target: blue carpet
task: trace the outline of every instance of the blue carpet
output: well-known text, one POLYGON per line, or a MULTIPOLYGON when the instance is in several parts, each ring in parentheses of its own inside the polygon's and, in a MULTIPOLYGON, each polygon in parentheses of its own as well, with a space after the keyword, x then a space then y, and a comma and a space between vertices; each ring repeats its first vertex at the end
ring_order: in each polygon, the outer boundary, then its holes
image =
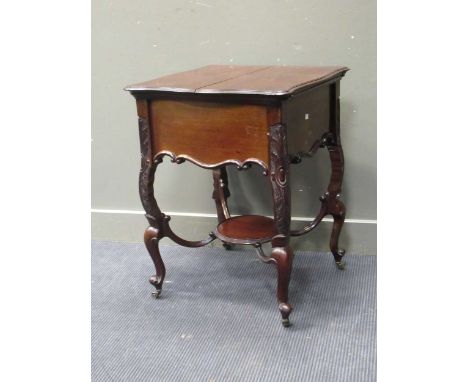
POLYGON ((330 253, 296 252, 290 288, 290 301, 295 309, 290 316, 292 327, 282 328, 276 302, 276 271, 274 265, 261 263, 251 248, 228 251, 211 247, 189 249, 178 246, 162 246, 161 251, 167 270, 166 280, 160 300, 153 299, 149 293, 153 290, 147 279, 154 272, 150 258, 143 244, 104 242, 92 242, 92 378, 93 382, 110 381, 203 381, 207 382, 234 381, 303 381, 364 382, 376 380, 376 256, 346 255, 347 269, 339 272, 335 267, 330 253))

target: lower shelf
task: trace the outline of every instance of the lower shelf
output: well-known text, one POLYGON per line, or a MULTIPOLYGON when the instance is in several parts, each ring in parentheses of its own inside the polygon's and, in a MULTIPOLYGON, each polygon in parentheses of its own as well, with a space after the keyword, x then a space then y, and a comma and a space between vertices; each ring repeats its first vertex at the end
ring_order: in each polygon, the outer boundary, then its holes
POLYGON ((227 243, 240 244, 251 244, 262 243, 270 241, 277 233, 274 220, 268 217, 256 215, 243 215, 230 218, 219 224, 214 233, 218 238, 227 243))

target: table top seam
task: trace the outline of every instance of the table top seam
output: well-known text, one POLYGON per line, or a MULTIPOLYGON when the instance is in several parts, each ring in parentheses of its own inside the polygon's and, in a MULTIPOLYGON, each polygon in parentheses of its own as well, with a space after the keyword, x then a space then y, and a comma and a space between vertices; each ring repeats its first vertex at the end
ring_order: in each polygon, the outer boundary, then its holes
POLYGON ((273 66, 267 66, 262 68, 250 71, 251 72, 244 73, 231 77, 223 79, 224 80, 214 82, 194 89, 194 93, 197 93, 199 89, 200 90, 204 88, 218 84, 234 79, 241 77, 245 75, 251 74, 257 72, 269 69, 273 66))

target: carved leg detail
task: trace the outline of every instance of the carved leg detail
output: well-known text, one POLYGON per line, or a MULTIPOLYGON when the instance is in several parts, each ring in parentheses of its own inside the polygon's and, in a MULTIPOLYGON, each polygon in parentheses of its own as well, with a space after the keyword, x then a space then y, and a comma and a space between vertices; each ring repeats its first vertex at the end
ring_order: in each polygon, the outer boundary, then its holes
POLYGON ((152 276, 149 281, 157 290, 152 294, 157 298, 161 293, 163 283, 165 275, 165 267, 160 254, 159 247, 159 240, 166 235, 163 227, 167 226, 167 219, 158 206, 154 196, 154 177, 157 166, 163 159, 153 160, 151 153, 150 132, 148 121, 140 117, 139 121, 141 153, 141 166, 139 180, 139 191, 141 201, 146 213, 145 215, 150 225, 144 232, 144 242, 156 269, 156 275, 152 276))
POLYGON ((286 127, 281 124, 276 124, 270 127, 270 179, 271 183, 274 208, 274 217, 276 229, 278 234, 272 239, 272 252, 271 256, 272 260, 276 265, 278 274, 277 297, 279 309, 282 317, 282 324, 286 327, 290 325, 289 318, 292 308, 288 300, 288 291, 293 259, 293 252, 289 246, 291 211, 290 191, 289 180, 289 159, 287 151, 287 146, 286 127))
POLYGON ((328 191, 322 201, 327 205, 327 213, 331 214, 334 220, 330 242, 330 248, 337 266, 341 270, 345 269, 345 264, 342 259, 346 251, 338 249, 339 236, 345 220, 346 209, 344 203, 339 199, 341 195, 340 195, 344 169, 344 159, 342 149, 340 145, 330 145, 328 149, 332 166, 332 172, 328 189, 328 191))
MULTIPOLYGON (((227 199, 230 195, 228 184, 228 180, 226 166, 213 170, 213 183, 214 189, 212 197, 215 201, 218 218, 218 222, 220 223, 231 217, 230 214, 227 202, 227 199)), ((232 248, 230 244, 223 242, 223 245, 226 250, 228 250, 232 248)))
POLYGON ((289 318, 292 308, 288 301, 288 292, 294 254, 290 247, 286 246, 287 247, 273 247, 271 256, 276 264, 278 277, 277 292, 277 297, 278 305, 282 318, 282 324, 286 327, 290 326, 289 318))
POLYGON ((156 291, 152 293, 155 298, 159 297, 161 293, 166 271, 165 266, 161 257, 159 249, 160 231, 155 228, 150 226, 145 230, 144 237, 144 242, 154 264, 156 270, 156 274, 150 277, 149 281, 156 289, 156 291))

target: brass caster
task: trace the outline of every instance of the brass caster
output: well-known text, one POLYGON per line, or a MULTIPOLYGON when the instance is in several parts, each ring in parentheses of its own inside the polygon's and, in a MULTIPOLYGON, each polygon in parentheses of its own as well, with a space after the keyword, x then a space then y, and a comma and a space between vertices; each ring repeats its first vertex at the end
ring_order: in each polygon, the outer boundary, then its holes
POLYGON ((339 261, 334 263, 336 264, 336 265, 339 270, 345 270, 345 262, 343 261, 339 261))
POLYGON ((281 303, 279 304, 279 308, 282 318, 282 323, 283 327, 288 327, 291 325, 289 320, 289 316, 293 308, 292 307, 289 303, 281 303))
POLYGON ((161 294, 161 290, 158 290, 154 291, 151 293, 153 298, 157 299, 159 298, 161 294))

